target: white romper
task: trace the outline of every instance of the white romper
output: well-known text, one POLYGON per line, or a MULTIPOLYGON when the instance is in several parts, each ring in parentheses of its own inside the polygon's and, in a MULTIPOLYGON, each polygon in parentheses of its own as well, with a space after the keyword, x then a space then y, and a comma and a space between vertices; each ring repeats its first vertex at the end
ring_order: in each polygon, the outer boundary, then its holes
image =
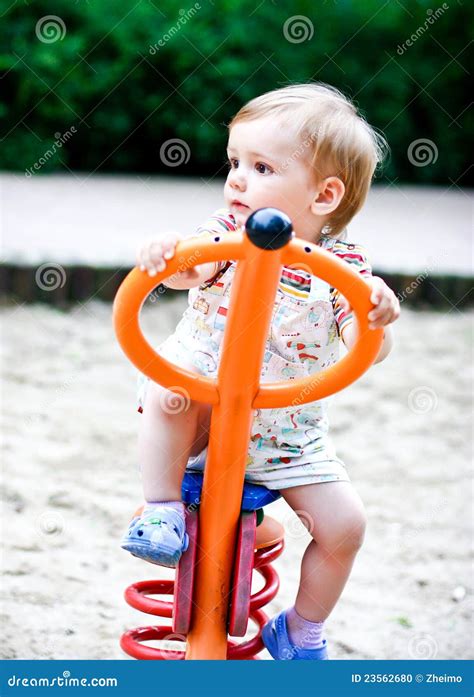
MULTIPOLYGON (((320 279, 302 270, 283 267, 274 307, 261 373, 261 382, 274 382, 301 378, 334 364, 339 358, 339 338, 342 328, 353 319, 340 306, 338 292, 320 279)), ((259 409, 253 418, 245 479, 273 490, 308 484, 349 479, 345 465, 337 456, 329 436, 328 399, 280 409, 259 409)), ((216 276, 200 286, 189 290, 188 298, 189 304, 175 330, 156 350, 171 362, 190 361, 201 375, 216 377, 220 356, 232 281, 236 267, 235 262, 222 262, 216 276)), ((318 244, 348 262, 364 276, 370 276, 372 271, 361 246, 323 235, 318 244)), ((235 220, 227 209, 219 209, 195 234, 220 234, 237 229, 235 220)), ((138 387, 139 411, 143 409, 148 379, 141 374, 138 387)), ((188 470, 202 470, 205 463, 206 449, 198 457, 189 459, 188 470)))

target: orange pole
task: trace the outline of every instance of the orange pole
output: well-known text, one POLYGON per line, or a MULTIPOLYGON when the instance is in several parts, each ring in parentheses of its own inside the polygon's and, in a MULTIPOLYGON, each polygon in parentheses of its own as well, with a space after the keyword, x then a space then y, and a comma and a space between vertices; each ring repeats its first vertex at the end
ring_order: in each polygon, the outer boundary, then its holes
POLYGON ((229 311, 218 377, 219 402, 213 407, 209 442, 200 509, 199 542, 196 573, 193 622, 188 637, 186 659, 227 659, 227 620, 228 600, 237 526, 240 514, 242 494, 253 413, 252 404, 259 388, 261 367, 274 304, 274 298, 281 271, 281 250, 268 251, 257 248, 244 236, 245 260, 238 264, 232 287, 229 311))

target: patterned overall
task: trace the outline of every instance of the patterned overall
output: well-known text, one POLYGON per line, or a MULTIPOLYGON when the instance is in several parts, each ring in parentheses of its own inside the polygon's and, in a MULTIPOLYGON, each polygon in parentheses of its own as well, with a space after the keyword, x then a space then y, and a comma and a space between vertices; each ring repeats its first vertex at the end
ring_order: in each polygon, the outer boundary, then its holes
MULTIPOLYGON (((334 364, 339 358, 339 337, 343 327, 353 319, 342 310, 337 291, 319 278, 296 268, 283 267, 275 301, 270 330, 267 340, 261 374, 261 383, 302 378, 334 364)), ((285 408, 257 410, 253 420, 246 472, 246 480, 274 489, 330 481, 349 480, 345 465, 337 456, 329 437, 328 398, 319 401, 285 408)), ((220 262, 217 274, 201 286, 189 290, 189 304, 175 330, 156 350, 171 362, 190 361, 201 375, 216 378, 219 363, 232 283, 236 267, 235 262, 220 262)), ((371 269, 361 246, 322 235, 318 244, 349 263, 364 276, 371 276, 371 269)), ((234 218, 227 209, 219 209, 195 234, 220 234, 237 229, 234 218)), ((138 387, 139 411, 143 410, 148 379, 141 374, 138 387)), ((189 459, 188 470, 202 470, 205 463, 206 449, 198 457, 189 459)))

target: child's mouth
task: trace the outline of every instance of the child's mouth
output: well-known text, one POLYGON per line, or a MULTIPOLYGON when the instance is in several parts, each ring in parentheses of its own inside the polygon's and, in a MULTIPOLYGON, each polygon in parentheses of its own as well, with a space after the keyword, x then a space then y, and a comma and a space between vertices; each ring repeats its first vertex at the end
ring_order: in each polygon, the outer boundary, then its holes
POLYGON ((235 207, 243 209, 247 209, 249 207, 237 200, 233 200, 235 201, 232 201, 232 205, 235 207))

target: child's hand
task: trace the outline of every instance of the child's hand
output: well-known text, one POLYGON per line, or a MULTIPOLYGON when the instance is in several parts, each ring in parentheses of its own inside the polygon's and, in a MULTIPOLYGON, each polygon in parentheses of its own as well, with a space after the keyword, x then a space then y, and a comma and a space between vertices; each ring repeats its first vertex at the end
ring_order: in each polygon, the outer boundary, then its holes
MULTIPOLYGON (((370 297, 370 301, 375 307, 368 313, 369 327, 371 329, 383 327, 394 322, 400 316, 400 304, 398 299, 393 292, 380 277, 369 277, 364 279, 372 288, 372 292, 370 297)), ((351 312, 351 307, 349 302, 342 294, 339 298, 345 312, 351 312)))
POLYGON ((151 238, 142 244, 137 251, 137 263, 141 271, 147 271, 150 276, 153 276, 165 269, 167 260, 173 257, 176 245, 180 238, 176 233, 168 233, 159 239, 151 238))
POLYGON ((137 251, 137 264, 142 271, 147 271, 150 276, 154 276, 159 272, 163 271, 166 267, 166 261, 172 258, 175 252, 175 248, 181 237, 176 233, 168 233, 157 239, 151 239, 145 242, 137 251))

